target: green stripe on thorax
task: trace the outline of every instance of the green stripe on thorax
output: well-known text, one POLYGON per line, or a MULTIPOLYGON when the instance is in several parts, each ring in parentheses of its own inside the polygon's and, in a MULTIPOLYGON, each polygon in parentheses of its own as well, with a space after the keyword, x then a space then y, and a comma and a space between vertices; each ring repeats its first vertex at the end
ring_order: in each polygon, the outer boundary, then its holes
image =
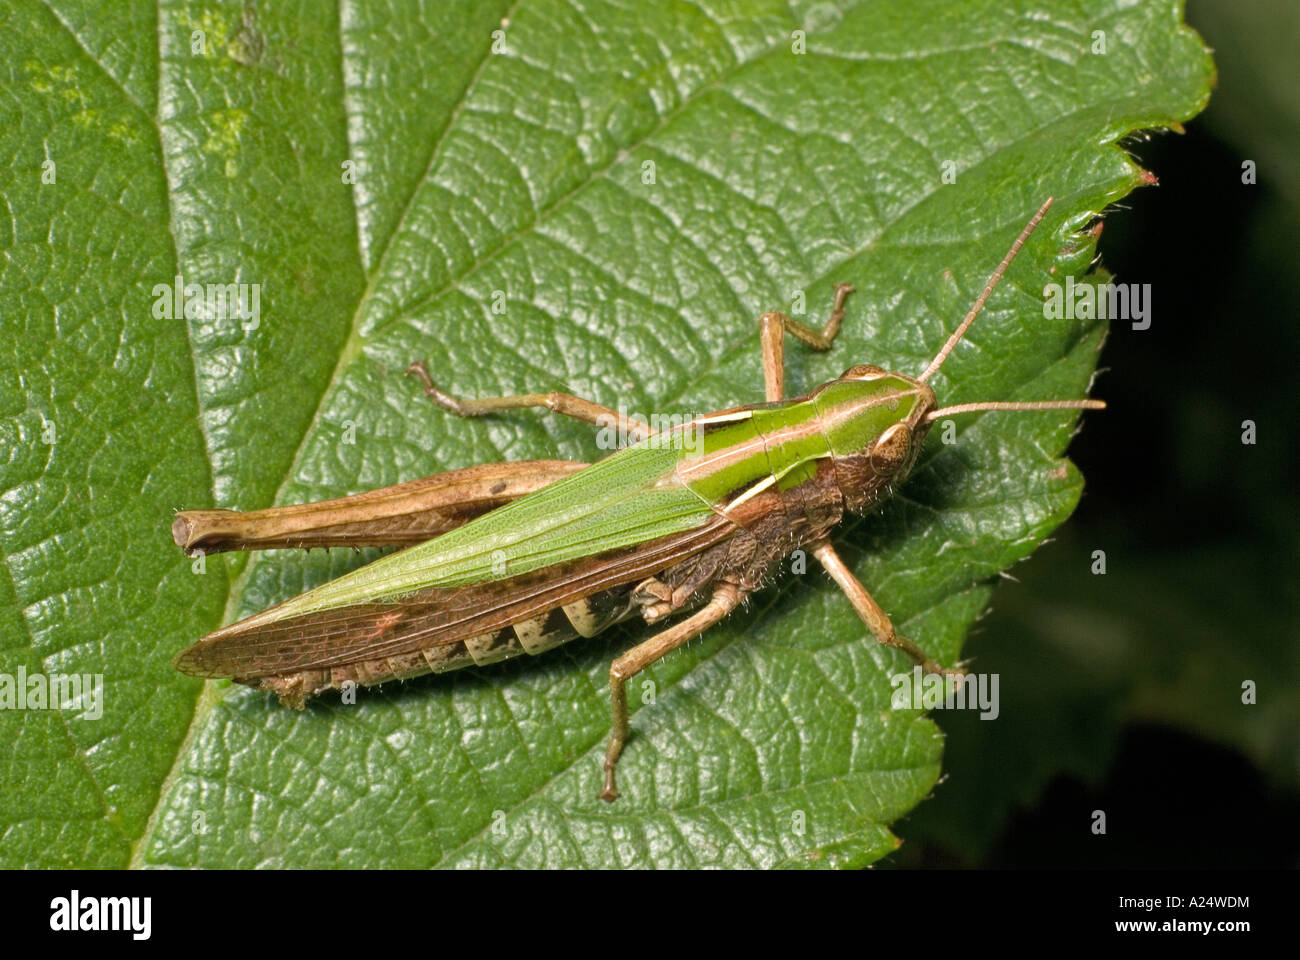
POLYGON ((760 404, 701 418, 693 424, 704 433, 700 453, 686 456, 677 464, 675 476, 712 507, 723 512, 741 499, 773 484, 784 491, 813 478, 818 460, 869 453, 873 444, 890 428, 902 423, 917 434, 925 430, 924 414, 935 405, 931 388, 903 375, 889 374, 872 367, 854 367, 841 378, 823 385, 809 395, 778 403, 760 404))

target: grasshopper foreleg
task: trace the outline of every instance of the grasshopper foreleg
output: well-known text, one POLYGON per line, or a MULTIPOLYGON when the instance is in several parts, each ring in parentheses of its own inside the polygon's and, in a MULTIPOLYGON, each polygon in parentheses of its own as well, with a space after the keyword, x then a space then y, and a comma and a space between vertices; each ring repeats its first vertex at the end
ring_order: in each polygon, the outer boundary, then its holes
POLYGON ((844 593, 878 642, 903 651, 928 673, 939 673, 962 677, 965 673, 958 669, 945 669, 933 661, 914 643, 898 634, 888 616, 851 572, 830 543, 824 540, 813 547, 813 554, 844 593))

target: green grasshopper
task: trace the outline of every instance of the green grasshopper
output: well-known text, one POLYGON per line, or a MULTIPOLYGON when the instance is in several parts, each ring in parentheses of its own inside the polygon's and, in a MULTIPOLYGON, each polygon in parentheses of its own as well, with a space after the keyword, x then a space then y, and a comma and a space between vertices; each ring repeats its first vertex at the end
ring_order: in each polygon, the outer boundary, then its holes
POLYGON ((172 528, 177 543, 191 552, 299 546, 416 544, 209 635, 176 656, 175 667, 197 677, 226 678, 275 693, 282 704, 299 709, 316 693, 533 655, 638 615, 649 625, 689 613, 613 661, 610 670, 612 728, 604 762, 603 800, 616 799, 615 768, 630 730, 625 688, 628 679, 718 622, 770 580, 784 557, 800 547, 810 551, 840 587, 877 641, 903 651, 928 672, 947 672, 904 637, 838 555, 827 537, 847 511, 864 513, 882 502, 908 474, 934 421, 975 411, 1103 409, 1101 401, 979 402, 939 408, 928 380, 950 355, 1052 202, 1049 197, 1023 229, 966 316, 928 366, 916 378, 861 364, 800 398, 784 398, 784 337, 787 332, 817 350, 829 349, 840 327, 850 286, 837 284, 830 318, 819 331, 774 311, 759 318, 766 401, 706 415, 663 432, 588 400, 560 392, 464 400, 439 390, 419 361, 409 368, 435 403, 463 417, 538 406, 597 425, 616 424, 637 441, 591 465, 556 460, 482 465, 336 501, 251 512, 193 511, 179 513, 172 528))

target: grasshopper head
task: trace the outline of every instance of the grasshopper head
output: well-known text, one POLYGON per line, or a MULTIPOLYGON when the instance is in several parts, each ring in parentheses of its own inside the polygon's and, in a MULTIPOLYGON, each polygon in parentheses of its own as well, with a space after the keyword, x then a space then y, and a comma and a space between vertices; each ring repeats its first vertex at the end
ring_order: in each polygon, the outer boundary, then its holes
POLYGON ((1050 196, 1029 220, 965 317, 922 373, 914 378, 870 365, 854 366, 813 394, 835 465, 836 475, 847 508, 860 512, 872 508, 912 469, 931 424, 940 418, 971 412, 1104 409, 1104 402, 1087 399, 1051 401, 979 401, 936 409, 935 393, 926 382, 952 353, 1017 254, 1053 202, 1050 196))
POLYGON ((927 415, 937 406, 933 390, 922 381, 870 365, 857 365, 846 371, 841 377, 822 386, 813 394, 823 431, 833 456, 837 477, 847 508, 860 512, 868 509, 881 499, 890 487, 904 478, 914 464, 931 422, 927 415))

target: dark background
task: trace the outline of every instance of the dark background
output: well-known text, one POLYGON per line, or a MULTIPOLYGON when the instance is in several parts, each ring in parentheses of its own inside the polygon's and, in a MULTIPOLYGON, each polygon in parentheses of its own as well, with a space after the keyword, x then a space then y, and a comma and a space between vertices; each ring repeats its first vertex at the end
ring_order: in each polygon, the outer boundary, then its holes
POLYGON ((1220 80, 1207 111, 1178 133, 1131 141, 1124 146, 1160 180, 1107 213, 1100 243, 1101 265, 1117 281, 1152 284, 1152 327, 1135 332, 1128 321, 1113 321, 1094 394, 1108 401, 1108 411, 1091 415, 1070 449, 1088 484, 1075 516, 995 593, 993 611, 973 631, 967 648, 975 670, 1001 674, 1001 718, 985 723, 972 713, 934 714, 947 735, 946 783, 895 829, 907 842, 890 863, 899 866, 1070 867, 1294 867, 1300 864, 1300 696, 1297 692, 1297 482, 1294 475, 1300 324, 1300 4, 1208 0, 1189 4, 1187 19, 1214 49, 1220 80), (1091 554, 1106 551, 1106 576, 1091 574, 1091 554), (1106 835, 1091 833, 1093 810, 1106 812, 1106 835), (1256 682, 1256 705, 1242 705, 1242 683, 1256 682), (1243 420, 1256 422, 1256 444, 1242 444, 1243 420), (1244 160, 1256 162, 1256 185, 1242 184, 1244 160))

